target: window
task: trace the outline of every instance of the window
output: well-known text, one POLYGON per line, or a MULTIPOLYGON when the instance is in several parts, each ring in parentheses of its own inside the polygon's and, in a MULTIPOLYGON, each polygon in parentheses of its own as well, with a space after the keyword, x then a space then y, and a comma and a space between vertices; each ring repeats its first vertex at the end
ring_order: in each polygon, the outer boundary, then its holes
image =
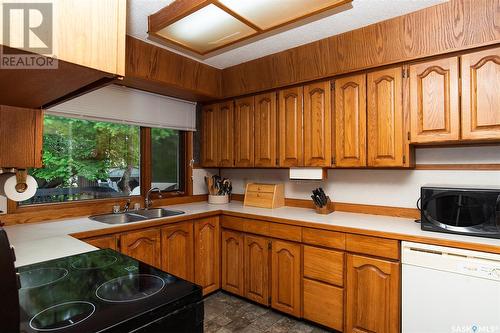
POLYGON ((43 168, 30 170, 30 174, 37 180, 39 187, 35 196, 20 205, 43 203, 62 202, 82 200, 121 197, 140 194, 140 126, 67 118, 58 116, 46 115, 44 119, 43 150, 43 168))
POLYGON ((151 172, 152 176, 151 183, 152 187, 157 187, 162 191, 184 191, 184 144, 182 132, 174 130, 153 128, 151 131, 151 172))

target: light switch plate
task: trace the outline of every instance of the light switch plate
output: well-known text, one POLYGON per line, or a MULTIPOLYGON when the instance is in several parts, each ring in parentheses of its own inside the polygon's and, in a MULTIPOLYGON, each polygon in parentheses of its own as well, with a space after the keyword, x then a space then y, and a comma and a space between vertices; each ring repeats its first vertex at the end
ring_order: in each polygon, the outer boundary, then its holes
POLYGON ((3 196, 0 196, 0 215, 7 214, 7 198, 3 196))

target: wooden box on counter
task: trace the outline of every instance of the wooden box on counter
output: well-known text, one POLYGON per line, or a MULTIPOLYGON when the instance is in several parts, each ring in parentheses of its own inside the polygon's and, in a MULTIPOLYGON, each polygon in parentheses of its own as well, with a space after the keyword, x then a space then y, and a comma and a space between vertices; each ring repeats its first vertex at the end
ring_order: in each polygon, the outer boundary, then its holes
POLYGON ((284 206, 285 201, 284 198, 284 184, 267 184, 249 183, 246 187, 244 202, 244 206, 249 206, 265 208, 278 208, 284 206))

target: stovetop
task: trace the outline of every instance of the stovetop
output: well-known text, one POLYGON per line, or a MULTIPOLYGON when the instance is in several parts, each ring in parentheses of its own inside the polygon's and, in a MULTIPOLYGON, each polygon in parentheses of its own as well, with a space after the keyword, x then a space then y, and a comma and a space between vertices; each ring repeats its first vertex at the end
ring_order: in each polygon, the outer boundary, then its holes
POLYGON ((201 288, 141 262, 112 250, 107 249, 95 251, 18 268, 21 282, 19 293, 21 312, 21 332, 121 332, 148 323, 181 307, 201 299, 201 288))

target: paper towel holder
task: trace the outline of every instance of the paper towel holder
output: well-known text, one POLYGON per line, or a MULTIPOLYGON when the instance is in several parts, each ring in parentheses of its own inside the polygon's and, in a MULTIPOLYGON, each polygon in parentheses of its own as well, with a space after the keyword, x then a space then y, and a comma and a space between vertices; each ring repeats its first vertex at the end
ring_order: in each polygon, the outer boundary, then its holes
POLYGON ((27 180, 28 173, 26 169, 18 169, 16 172, 16 184, 15 188, 18 193, 23 193, 28 189, 27 180))

